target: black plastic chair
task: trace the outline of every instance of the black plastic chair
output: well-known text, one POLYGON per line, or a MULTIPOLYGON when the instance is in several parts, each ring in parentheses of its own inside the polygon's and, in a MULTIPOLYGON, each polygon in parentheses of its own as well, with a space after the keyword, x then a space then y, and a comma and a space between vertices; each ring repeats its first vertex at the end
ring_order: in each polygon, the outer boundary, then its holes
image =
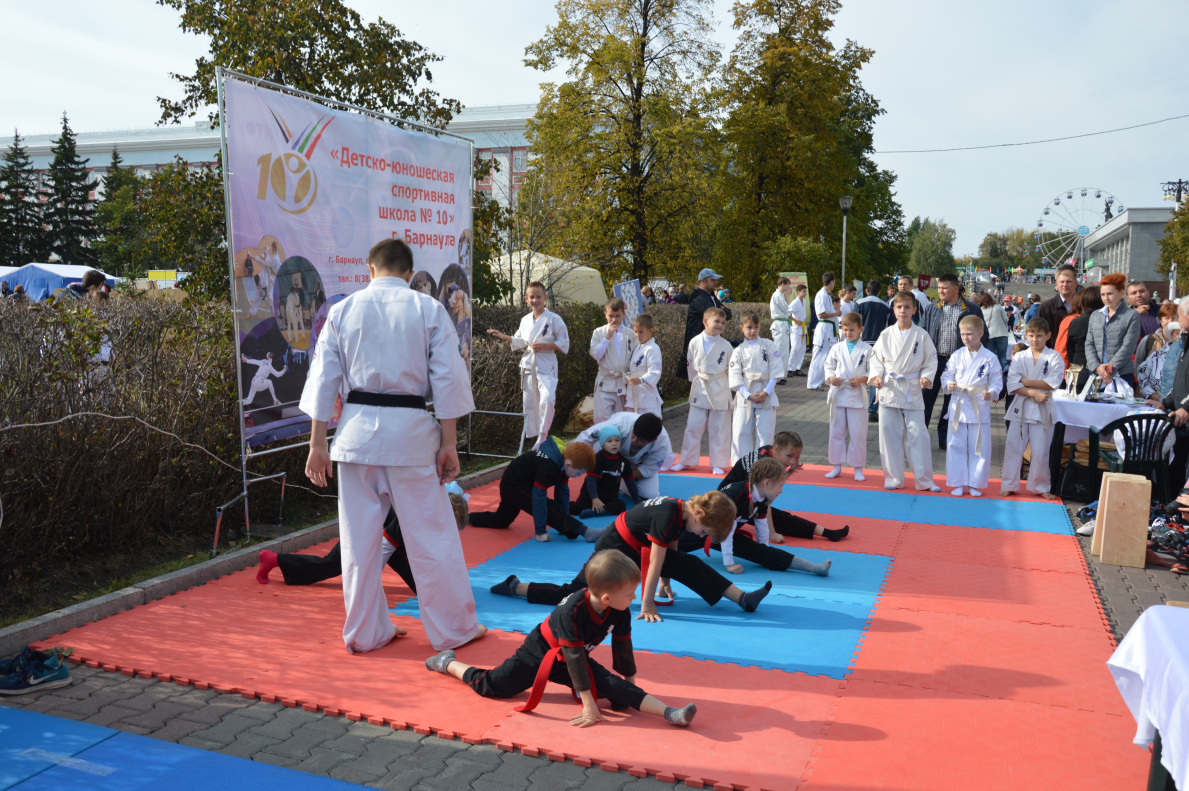
POLYGON ((1169 415, 1153 413, 1127 416, 1114 421, 1101 428, 1090 426, 1089 431, 1089 463, 1095 476, 1094 492, 1099 494, 1101 487, 1102 471, 1097 462, 1100 458, 1108 464, 1109 471, 1143 475, 1153 481, 1155 488, 1153 493, 1158 502, 1165 503, 1170 500, 1167 457, 1164 452, 1164 445, 1169 434, 1176 426, 1169 415), (1100 450, 1100 434, 1112 435, 1117 431, 1123 435, 1123 454, 1110 450, 1100 450))

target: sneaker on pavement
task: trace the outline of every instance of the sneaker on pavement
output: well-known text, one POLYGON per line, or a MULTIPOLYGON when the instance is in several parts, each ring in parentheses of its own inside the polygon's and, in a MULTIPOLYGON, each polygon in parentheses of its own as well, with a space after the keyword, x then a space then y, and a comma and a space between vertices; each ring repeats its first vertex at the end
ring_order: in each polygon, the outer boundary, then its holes
POLYGON ((21 671, 12 673, 0 679, 0 695, 21 695, 44 689, 60 688, 72 684, 69 668, 63 664, 55 653, 46 661, 34 661, 21 671))
POLYGON ((21 653, 14 657, 6 659, 0 659, 0 677, 6 676, 23 670, 35 661, 45 661, 55 654, 40 651, 27 646, 21 653))

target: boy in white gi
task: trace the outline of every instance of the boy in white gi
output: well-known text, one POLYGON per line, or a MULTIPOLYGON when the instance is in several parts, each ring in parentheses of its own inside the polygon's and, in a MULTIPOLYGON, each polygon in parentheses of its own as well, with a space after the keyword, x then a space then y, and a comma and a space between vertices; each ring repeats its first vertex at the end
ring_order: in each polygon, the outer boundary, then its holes
POLYGON ((959 321, 959 333, 963 346, 951 355, 941 378, 941 388, 952 395, 948 415, 950 427, 947 439, 946 468, 947 486, 955 487, 950 493, 961 497, 967 489, 973 497, 979 497, 988 484, 991 447, 990 403, 998 400, 1003 384, 1001 364, 995 354, 981 345, 983 322, 978 316, 968 315, 959 321))
POLYGON ((838 340, 838 319, 841 315, 831 292, 835 281, 834 275, 828 271, 822 278, 823 286, 814 298, 814 307, 818 320, 814 333, 813 344, 813 352, 807 384, 808 389, 821 390, 825 376, 824 369, 825 359, 831 348, 838 340))
POLYGON ((525 301, 532 311, 523 317, 514 336, 510 336, 491 328, 487 333, 501 340, 509 342, 514 350, 526 349, 519 363, 523 394, 523 406, 526 417, 524 437, 536 437, 535 449, 549 433, 554 418, 558 372, 557 351, 569 353, 569 338, 566 326, 559 316, 546 308, 547 293, 544 284, 534 281, 526 288, 525 301))
POLYGON ((855 481, 863 481, 867 454, 868 401, 867 386, 872 348, 860 339, 863 328, 861 315, 856 312, 843 314, 841 321, 842 342, 833 347, 825 360, 826 382, 831 386, 827 398, 830 417, 828 451, 828 461, 834 467, 825 477, 834 479, 840 475, 844 463, 853 467, 855 481))
POLYGON ((662 375, 662 359, 661 350, 653 340, 654 328, 654 319, 647 313, 638 315, 633 326, 637 342, 629 360, 628 373, 626 380, 628 390, 626 410, 640 414, 651 413, 661 418, 663 402, 657 386, 662 375))
POLYGON ((437 649, 456 648, 487 631, 478 624, 461 543, 445 484, 457 477, 456 420, 474 409, 468 373, 459 352, 456 330, 441 302, 407 287, 413 273, 413 255, 400 239, 385 239, 369 251, 370 284, 333 306, 318 340, 299 407, 313 419, 306 473, 315 486, 325 486, 337 460, 340 535, 346 619, 342 636, 349 654, 376 650, 404 631, 392 624, 382 582, 382 527, 390 508, 396 511, 412 573, 419 587, 420 616, 430 643, 437 649), (341 389, 347 389, 332 451, 327 450, 326 431, 341 389), (426 410, 426 396, 432 392, 435 415, 426 410))
MULTIPOLYGON (((789 278, 781 276, 778 281, 778 289, 771 295, 769 307, 772 321, 770 329, 773 341, 784 359, 788 360, 791 349, 792 325, 791 321, 789 300, 792 293, 792 286, 789 278)), ((783 374, 776 384, 781 385, 786 383, 786 379, 783 374)))
POLYGON ((898 292, 892 300, 896 323, 882 332, 873 349, 869 365, 869 383, 878 389, 879 415, 879 445, 885 480, 884 488, 889 490, 903 488, 905 480, 904 462, 906 451, 911 461, 917 490, 941 491, 933 482, 932 460, 927 429, 924 419, 924 404, 922 390, 930 388, 937 369, 936 349, 928 333, 912 323, 912 316, 916 308, 916 299, 911 292, 898 292))
POLYGON ((740 321, 745 341, 733 351, 729 367, 729 386, 735 393, 735 408, 732 423, 731 463, 759 447, 772 444, 775 431, 776 409, 779 403, 775 391, 775 385, 786 365, 772 341, 760 337, 760 315, 753 311, 744 311, 740 321))
MULTIPOLYGON (((647 499, 660 497, 658 474, 661 467, 672 453, 671 442, 660 417, 649 412, 641 415, 625 411, 612 416, 603 423, 596 424, 579 434, 575 441, 587 444, 593 449, 602 449, 602 430, 609 425, 614 426, 618 435, 622 438, 620 453, 632 466, 640 497, 647 499)), ((626 486, 621 486, 621 491, 628 492, 626 486)))
POLYGON ((733 350, 730 343, 720 337, 726 325, 726 312, 716 307, 709 307, 703 314, 704 332, 692 339, 687 350, 687 370, 691 385, 688 414, 680 461, 670 468, 675 471, 699 466, 702 435, 709 430, 709 458, 713 475, 723 475, 730 465, 731 441, 731 389, 728 383, 728 372, 733 350))
POLYGON ((789 316, 791 324, 791 340, 788 364, 789 376, 804 376, 802 370, 807 345, 808 335, 806 319, 806 304, 808 288, 803 284, 798 284, 795 290, 796 296, 790 304, 789 309, 789 316))
POLYGON ((626 380, 630 360, 636 345, 636 340, 632 332, 622 326, 625 314, 625 302, 619 298, 612 298, 606 303, 604 311, 607 324, 593 331, 590 346, 590 354, 597 362, 598 368, 593 397, 593 418, 595 423, 602 422, 612 415, 625 410, 626 380))
POLYGON ((1052 392, 1059 387, 1064 378, 1064 361, 1058 352, 1045 346, 1050 334, 1048 322, 1038 316, 1027 322, 1024 334, 1030 348, 1013 355, 1008 374, 1007 391, 1015 396, 1005 418, 1009 422, 1003 464, 1001 494, 1006 496, 1018 491, 1023 454, 1026 447, 1031 446, 1029 476, 1027 482, 1028 491, 1039 494, 1046 499, 1055 499, 1050 491, 1049 450, 1053 432, 1051 405, 1052 392))

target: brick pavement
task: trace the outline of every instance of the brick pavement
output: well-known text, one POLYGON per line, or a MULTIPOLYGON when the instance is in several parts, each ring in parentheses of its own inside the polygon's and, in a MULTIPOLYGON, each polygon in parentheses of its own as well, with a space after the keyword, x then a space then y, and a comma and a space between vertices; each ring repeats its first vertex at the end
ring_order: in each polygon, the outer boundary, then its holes
MULTIPOLYGON (((75 681, 70 687, 2 699, 1 704, 97 724, 129 732, 393 791, 445 791, 468 788, 477 791, 663 791, 686 786, 645 778, 505 751, 493 745, 472 745, 369 724, 240 697, 76 666, 71 670, 75 681)), ((1100 564, 1089 555, 1089 539, 1079 539, 1117 640, 1123 636, 1145 607, 1172 599, 1189 601, 1189 583, 1162 568, 1130 569, 1100 564)), ((806 443, 803 462, 824 465, 827 434, 825 393, 808 391, 801 377, 778 389, 781 400, 777 428, 799 431, 806 443)), ((999 475, 1003 442, 1002 406, 995 409, 993 474, 999 475)), ((677 445, 684 430, 685 408, 666 414, 666 426, 677 445)), ((878 467, 877 426, 870 424, 868 467, 878 467)), ((944 453, 934 448, 935 471, 944 471, 944 453)))

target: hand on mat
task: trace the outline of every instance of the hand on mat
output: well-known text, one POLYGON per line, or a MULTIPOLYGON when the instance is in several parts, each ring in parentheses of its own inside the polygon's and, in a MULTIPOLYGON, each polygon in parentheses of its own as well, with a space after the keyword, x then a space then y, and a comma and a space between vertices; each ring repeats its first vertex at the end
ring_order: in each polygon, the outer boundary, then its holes
POLYGON ((774 532, 770 534, 769 539, 771 544, 781 544, 785 543, 782 535, 774 532))
POLYGON ((594 511, 601 514, 604 510, 605 506, 603 502, 600 498, 593 498, 592 501, 591 506, 594 511))
POLYGON ((727 571, 733 574, 739 574, 743 573, 744 569, 741 564, 732 564, 725 567, 727 571))
POLYGON ((668 601, 671 605, 675 600, 675 596, 671 584, 668 580, 662 579, 658 587, 658 595, 662 596, 668 599, 668 601))
POLYGON ((644 619, 647 622, 662 622, 663 619, 659 616, 655 604, 651 602, 646 602, 641 604, 641 611, 636 620, 644 619))
POLYGON ((458 476, 460 469, 460 465, 456 449, 453 446, 441 448, 438 453, 436 462, 437 472, 442 483, 444 484, 452 482, 458 476))
POLYGON ((327 448, 323 447, 311 447, 306 462, 305 472, 309 480, 318 487, 326 487, 328 478, 333 478, 333 463, 327 448))
POLYGON ((588 707, 584 705, 582 713, 570 720, 570 724, 579 727, 588 727, 600 721, 605 721, 605 719, 596 705, 592 707, 588 707))

